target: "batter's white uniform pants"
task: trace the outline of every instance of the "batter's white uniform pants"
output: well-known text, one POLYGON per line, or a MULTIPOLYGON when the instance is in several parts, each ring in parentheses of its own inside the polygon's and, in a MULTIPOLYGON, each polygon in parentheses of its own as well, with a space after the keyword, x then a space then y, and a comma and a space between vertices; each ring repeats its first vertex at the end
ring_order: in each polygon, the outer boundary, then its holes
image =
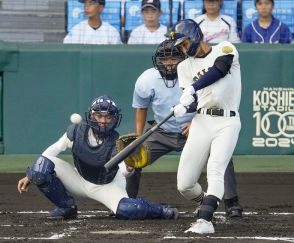
POLYGON ((116 213, 117 208, 120 200, 125 197, 128 197, 126 190, 126 180, 122 173, 121 168, 118 171, 113 181, 107 184, 101 185, 97 185, 90 182, 84 179, 78 172, 74 166, 56 157, 48 157, 55 165, 55 169, 57 177, 61 180, 64 185, 66 189, 73 197, 80 198, 89 198, 97 201, 103 204, 115 213, 116 213))
POLYGON ((234 151, 238 138, 241 125, 239 116, 229 117, 213 116, 201 114, 196 114, 192 121, 187 141, 181 155, 177 175, 177 187, 180 193, 186 198, 190 200, 197 197, 201 194, 202 189, 198 181, 204 167, 207 162, 207 183, 208 181, 207 195, 213 195, 222 200, 224 193, 224 177, 225 171, 234 151))

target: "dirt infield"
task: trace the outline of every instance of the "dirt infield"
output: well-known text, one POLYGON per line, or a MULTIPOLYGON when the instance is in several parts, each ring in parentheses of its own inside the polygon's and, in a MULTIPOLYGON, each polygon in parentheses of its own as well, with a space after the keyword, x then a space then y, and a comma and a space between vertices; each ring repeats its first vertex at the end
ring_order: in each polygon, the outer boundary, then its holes
MULTIPOLYGON (((140 195, 150 199, 156 200, 164 204, 176 206, 180 212, 180 217, 177 221, 173 220, 158 220, 130 221, 118 220, 111 216, 104 206, 93 201, 78 202, 79 216, 77 220, 63 221, 52 221, 45 218, 47 211, 53 207, 33 185, 29 192, 21 195, 16 190, 16 183, 22 175, 16 174, 0 174, 0 242, 19 242, 23 240, 27 242, 52 242, 55 238, 60 242, 139 242, 238 242, 242 243, 253 242, 294 242, 294 173, 237 174, 241 201, 244 208, 244 216, 240 219, 227 219, 224 214, 223 204, 221 204, 214 218, 216 234, 205 236, 183 233, 194 219, 192 213, 195 209, 193 204, 182 197, 176 190, 176 173, 143 173, 140 195)), ((205 185, 205 177, 201 176, 201 183, 205 185)))

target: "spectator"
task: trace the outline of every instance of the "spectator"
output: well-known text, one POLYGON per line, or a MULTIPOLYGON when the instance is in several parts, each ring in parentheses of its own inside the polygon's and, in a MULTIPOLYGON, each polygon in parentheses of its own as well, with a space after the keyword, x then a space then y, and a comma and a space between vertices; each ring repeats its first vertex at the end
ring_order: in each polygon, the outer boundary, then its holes
POLYGON ((108 23, 101 20, 101 14, 104 8, 105 4, 105 0, 80 0, 78 1, 84 3, 84 12, 88 19, 81 22, 73 27, 65 38, 63 43, 68 44, 122 44, 119 32, 112 26, 108 23))
POLYGON ((160 0, 143 0, 141 9, 142 15, 144 19, 144 24, 141 25, 135 28, 131 33, 128 42, 128 44, 158 44, 165 40, 165 35, 167 32, 167 27, 159 23, 159 17, 160 17, 162 13, 160 0))
POLYGON ((258 19, 252 22, 251 24, 247 25, 243 32, 242 37, 242 42, 253 43, 291 43, 292 36, 288 26, 283 23, 278 19, 274 17, 272 13, 274 6, 274 0, 255 0, 255 6, 257 11, 259 15, 258 19))
POLYGON ((223 4, 223 0, 203 0, 204 6, 205 14, 199 16, 194 19, 200 27, 203 33, 204 37, 204 41, 210 43, 218 43, 224 41, 229 41, 233 43, 240 43, 240 38, 238 37, 236 24, 233 18, 229 16, 220 14, 220 10, 223 4))

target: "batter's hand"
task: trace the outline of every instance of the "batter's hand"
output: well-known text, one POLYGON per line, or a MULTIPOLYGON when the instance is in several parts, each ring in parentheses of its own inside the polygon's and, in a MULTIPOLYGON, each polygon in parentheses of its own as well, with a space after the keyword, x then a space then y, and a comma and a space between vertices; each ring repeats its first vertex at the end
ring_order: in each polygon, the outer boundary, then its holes
POLYGON ((176 117, 182 117, 187 111, 186 107, 185 107, 181 104, 179 104, 175 106, 170 110, 173 110, 175 118, 176 117))
POLYGON ((191 123, 189 122, 190 123, 186 123, 182 125, 182 135, 187 136, 188 136, 191 123))
POLYGON ((183 93, 180 99, 180 103, 184 106, 186 107, 188 106, 195 101, 195 97, 194 99, 193 94, 195 94, 195 90, 194 90, 193 86, 188 86, 188 87, 184 89, 183 93))
POLYGON ((17 188, 19 192, 20 193, 29 191, 28 190, 30 182, 28 178, 29 177, 25 177, 21 179, 20 179, 18 183, 17 188))

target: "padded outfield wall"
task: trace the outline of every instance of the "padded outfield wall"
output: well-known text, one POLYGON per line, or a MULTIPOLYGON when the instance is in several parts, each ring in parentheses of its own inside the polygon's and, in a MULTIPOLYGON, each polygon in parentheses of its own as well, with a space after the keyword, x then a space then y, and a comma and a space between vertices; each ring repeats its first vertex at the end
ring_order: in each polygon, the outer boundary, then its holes
MULTIPOLYGON (((116 99, 122 108, 123 120, 118 130, 122 133, 132 132, 134 128, 134 112, 131 106, 133 89, 137 77, 147 68, 152 67, 151 57, 155 49, 154 45, 134 46, 121 45, 116 46, 58 45, 14 44, 0 43, 0 86, 1 90, 0 109, 0 137, 2 144, 2 153, 9 154, 39 154, 50 144, 63 134, 69 124, 69 114, 76 112, 83 115, 88 108, 89 102, 95 97, 102 94, 107 94, 116 99)), ((242 128, 235 154, 294 154, 294 45, 248 45, 240 44, 236 46, 239 51, 242 75, 242 98, 240 110, 242 124, 242 128)))

